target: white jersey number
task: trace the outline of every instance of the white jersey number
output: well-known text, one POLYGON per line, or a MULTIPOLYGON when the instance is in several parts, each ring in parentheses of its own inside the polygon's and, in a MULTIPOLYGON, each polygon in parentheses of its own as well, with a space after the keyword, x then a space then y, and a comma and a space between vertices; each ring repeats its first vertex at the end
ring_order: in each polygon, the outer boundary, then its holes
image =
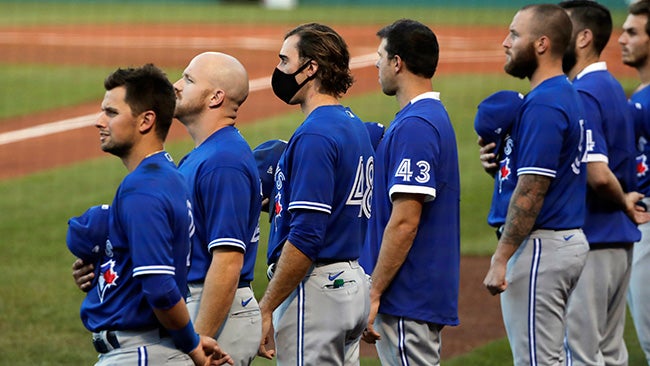
MULTIPOLYGON (((406 158, 402 160, 395 173, 395 177, 400 178, 405 182, 410 182, 413 175, 413 172, 411 168, 411 159, 406 158)), ((416 165, 419 169, 419 174, 415 178, 416 182, 421 183, 427 183, 430 179, 430 164, 426 161, 417 161, 416 165)))
POLYGON ((360 156, 355 176, 355 180, 345 205, 360 205, 358 218, 363 215, 367 218, 370 218, 371 210, 371 200, 373 187, 374 169, 374 160, 371 156, 364 165, 363 157, 360 156))
POLYGON ((190 201, 188 200, 187 199, 186 203, 188 211, 189 221, 190 221, 189 226, 189 232, 190 242, 188 254, 186 260, 186 266, 189 268, 191 264, 192 248, 192 238, 195 234, 196 229, 194 221, 193 212, 192 206, 190 201))

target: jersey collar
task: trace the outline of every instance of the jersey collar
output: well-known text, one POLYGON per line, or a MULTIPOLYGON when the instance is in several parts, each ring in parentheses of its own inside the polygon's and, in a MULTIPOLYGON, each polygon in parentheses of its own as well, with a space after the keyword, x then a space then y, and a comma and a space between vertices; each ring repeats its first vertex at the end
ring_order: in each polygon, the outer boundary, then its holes
POLYGON ((577 75, 575 79, 577 80, 581 78, 587 74, 591 72, 600 71, 606 71, 607 67, 606 62, 602 61, 601 62, 597 62, 590 65, 586 67, 577 75))
POLYGON ((435 92, 431 91, 433 92, 426 92, 417 96, 410 101, 410 104, 413 104, 419 100, 428 99, 440 100, 440 94, 439 92, 435 92))

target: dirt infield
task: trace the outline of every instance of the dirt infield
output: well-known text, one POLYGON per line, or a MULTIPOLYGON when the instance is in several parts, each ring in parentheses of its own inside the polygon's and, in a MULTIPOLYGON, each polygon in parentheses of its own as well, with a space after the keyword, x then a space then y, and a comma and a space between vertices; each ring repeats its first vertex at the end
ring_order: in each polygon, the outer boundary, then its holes
MULTIPOLYGON (((266 26, 254 28, 250 26, 222 25, 135 25, 126 27, 90 26, 71 27, 61 26, 13 28, 0 27, 0 62, 45 64, 125 66, 152 62, 161 67, 183 68, 195 54, 209 50, 227 52, 239 58, 247 68, 251 79, 269 77, 276 63, 282 35, 292 26, 266 26)), ((466 352, 489 341, 505 336, 501 318, 498 298, 490 296, 481 283, 489 265, 487 258, 465 257, 461 260, 460 326, 447 328, 443 332, 443 359, 466 352)), ((96 128, 85 127, 49 135, 0 145, 0 179, 14 177, 101 155, 96 128)), ((502 72, 504 57, 500 42, 506 34, 506 29, 497 28, 455 27, 446 28, 434 27, 441 44, 441 59, 438 73, 443 74, 458 72, 495 73, 502 72)), ((55 121, 98 112, 99 101, 0 121, 0 134, 55 121)), ((252 93, 241 111, 238 123, 246 123, 256 119, 294 110, 278 101, 268 87, 252 93)), ((377 40, 374 35, 379 26, 360 27, 336 27, 348 43, 353 57, 370 56, 376 53, 377 40)), ((353 70, 356 82, 348 93, 355 94, 378 89, 377 73, 371 61, 353 70)), ((611 58, 610 67, 617 74, 630 75, 630 70, 621 66, 614 38, 605 55, 611 58)), ((170 139, 187 136, 184 130, 177 122, 172 129, 170 139)), ((375 350, 364 344, 361 354, 372 355, 375 350)))

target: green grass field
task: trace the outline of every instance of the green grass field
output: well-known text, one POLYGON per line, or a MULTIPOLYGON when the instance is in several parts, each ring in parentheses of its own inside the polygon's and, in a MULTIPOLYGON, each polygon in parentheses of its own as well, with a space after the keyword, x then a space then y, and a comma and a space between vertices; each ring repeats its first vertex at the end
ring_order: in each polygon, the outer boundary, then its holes
MULTIPOLYGON (((117 158, 108 156, 19 178, 0 181, 0 279, 0 365, 86 365, 94 362, 95 354, 86 331, 79 320, 78 310, 83 296, 72 283, 70 266, 73 260, 65 245, 66 222, 69 217, 80 214, 91 204, 110 203, 118 185, 126 171, 117 158)), ((202 21, 206 22, 295 23, 314 20, 335 24, 345 24, 362 22, 383 24, 400 17, 410 17, 431 23, 450 24, 507 24, 515 9, 488 10, 399 8, 362 9, 337 7, 324 11, 320 8, 301 8, 294 12, 264 10, 256 7, 200 5, 144 4, 23 4, 17 3, 1 3, 0 26, 41 24, 128 23, 147 13, 149 22, 175 22, 202 21)), ((492 230, 484 224, 491 193, 491 179, 482 171, 477 158, 476 137, 473 130, 473 120, 476 106, 481 99, 498 89, 526 90, 528 83, 502 75, 467 75, 441 76, 434 78, 435 89, 440 91, 456 129, 461 171, 461 237, 463 254, 489 255, 495 244, 492 230)), ((0 78, 7 87, 0 88, 0 119, 83 102, 98 101, 103 93, 101 82, 111 68, 2 64, 0 78)), ((240 126, 243 134, 252 147, 270 138, 288 138, 303 114, 297 112, 240 126)), ((398 108, 395 100, 378 92, 343 99, 363 119, 388 123, 398 108)), ((511 362, 507 340, 503 339, 446 362, 445 365, 504 365, 511 362)), ((254 289, 257 296, 261 295, 266 284, 264 262, 265 246, 259 250, 254 289)), ((630 352, 630 365, 640 365, 644 361, 629 321, 626 336, 630 352)), ((193 146, 189 139, 168 144, 167 148, 177 160, 193 146)), ((268 227, 263 213, 261 243, 266 243, 268 227)), ((636 81, 626 78, 622 84, 631 91, 636 81)), ((180 75, 180 70, 166 70, 172 81, 180 75)), ((363 359, 362 365, 379 365, 377 360, 363 359)), ((615 22, 621 23, 623 15, 615 13, 615 22)), ((274 363, 258 360, 255 365, 266 365, 274 363)))

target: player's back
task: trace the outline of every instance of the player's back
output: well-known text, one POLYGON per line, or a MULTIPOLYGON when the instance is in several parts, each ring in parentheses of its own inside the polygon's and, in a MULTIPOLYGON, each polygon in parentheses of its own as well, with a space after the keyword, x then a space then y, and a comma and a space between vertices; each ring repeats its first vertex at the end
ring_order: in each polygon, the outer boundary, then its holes
MULTIPOLYGON (((634 140, 634 125, 623 88, 613 76, 605 69, 596 67, 603 64, 594 64, 591 71, 587 69, 576 78, 574 85, 580 94, 584 104, 586 117, 591 131, 587 136, 588 162, 603 162, 607 164, 620 183, 624 192, 628 192, 636 189, 636 178, 634 140)), ((607 200, 603 199, 591 189, 587 188, 587 213, 583 229, 590 244, 601 243, 633 242, 640 239, 640 233, 636 226, 618 206, 613 205, 607 200)))
POLYGON ((244 264, 242 268, 242 276, 252 282, 258 240, 252 240, 255 236, 261 209, 261 196, 259 175, 251 149, 235 127, 228 126, 218 130, 181 160, 178 168, 184 176, 190 188, 196 230, 192 236, 192 253, 191 264, 188 280, 191 282, 204 280, 212 259, 209 248, 224 245, 240 248, 244 255, 244 264))
POLYGON ((339 105, 317 107, 298 128, 288 142, 287 147, 280 159, 275 177, 275 186, 272 194, 275 199, 269 244, 269 262, 275 261, 279 255, 280 247, 288 237, 291 219, 291 212, 295 210, 307 210, 327 213, 329 217, 324 238, 325 242, 316 255, 316 260, 325 261, 357 259, 365 235, 367 218, 370 214, 371 176, 368 172, 372 170, 374 153, 367 130, 362 121, 347 108, 339 105))

